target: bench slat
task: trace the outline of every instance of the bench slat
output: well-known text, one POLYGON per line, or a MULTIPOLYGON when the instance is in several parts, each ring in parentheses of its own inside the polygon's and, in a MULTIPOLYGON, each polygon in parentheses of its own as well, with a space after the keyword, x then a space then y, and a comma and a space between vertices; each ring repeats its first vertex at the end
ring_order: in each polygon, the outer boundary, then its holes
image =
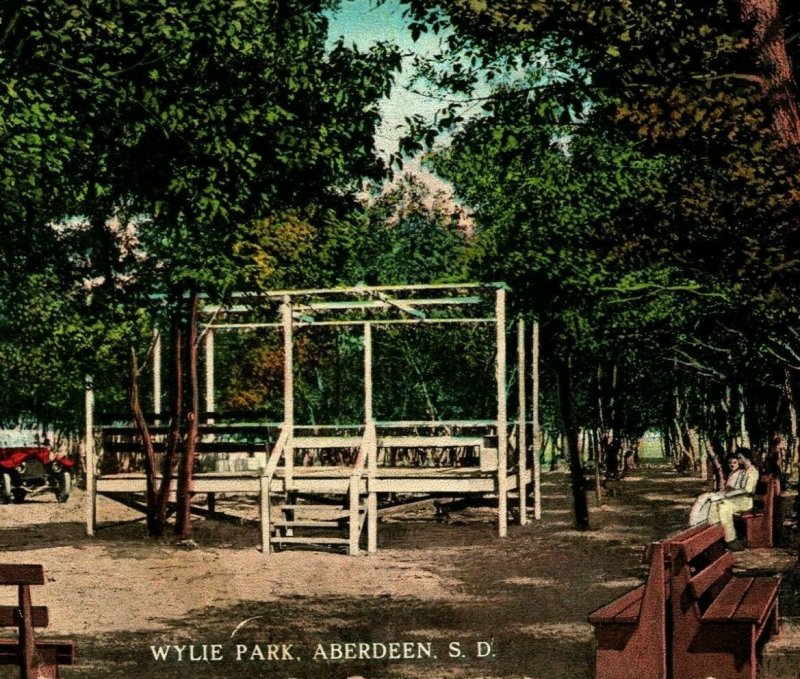
POLYGON ((645 585, 641 585, 592 613, 589 617, 589 622, 593 624, 602 623, 635 623, 638 619, 645 590, 645 585))
POLYGON ((731 551, 726 553, 688 580, 691 588, 693 596, 697 599, 701 598, 705 592, 717 582, 730 575, 734 564, 733 557, 731 551))
POLYGON ((751 509, 740 513, 734 516, 739 517, 743 519, 751 519, 760 518, 764 516, 765 514, 764 510, 755 509, 751 509))
POLYGON ((753 582, 735 614, 735 621, 752 621, 759 625, 763 624, 772 609, 778 594, 779 580, 768 577, 757 577, 753 582))
POLYGON ((642 596, 633 601, 624 609, 616 615, 614 621, 618 623, 634 624, 637 623, 641 615, 641 611, 644 599, 642 596))
POLYGON ((685 560, 689 562, 717 542, 724 540, 724 532, 722 528, 719 524, 705 526, 695 534, 680 541, 685 560))
POLYGON ((43 566, 39 564, 0 564, 0 585, 43 585, 44 581, 43 566))
MULTIPOLYGON (((36 648, 41 651, 46 650, 50 651, 55 650, 57 663, 60 665, 73 665, 75 661, 75 642, 71 640, 42 640, 36 642, 36 648)), ((19 665, 18 640, 14 639, 0 639, 0 665, 19 665)))
POLYGON ((712 603, 706 611, 702 618, 706 622, 726 622, 734 618, 740 604, 746 595, 753 581, 752 577, 734 577, 712 603))
POLYGON ((661 541, 663 543, 680 543, 700 533, 708 528, 708 524, 704 522, 696 526, 681 530, 668 536, 661 541))
MULTIPOLYGON (((0 606, 0 627, 16 627, 19 623, 18 611, 20 610, 18 606, 9 606, 0 606)), ((34 627, 47 627, 49 623, 48 611, 47 607, 41 606, 34 606, 31 608, 32 618, 32 623, 34 627)))

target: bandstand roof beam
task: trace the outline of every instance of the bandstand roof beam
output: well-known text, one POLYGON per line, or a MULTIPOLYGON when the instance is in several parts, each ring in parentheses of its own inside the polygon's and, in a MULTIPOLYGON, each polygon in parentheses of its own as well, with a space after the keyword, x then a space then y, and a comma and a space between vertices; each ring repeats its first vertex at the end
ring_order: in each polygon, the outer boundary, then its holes
MULTIPOLYGON (((482 324, 494 323, 496 319, 492 318, 425 318, 421 319, 403 319, 361 320, 313 321, 297 321, 293 323, 294 327, 319 326, 361 326, 368 323, 374 326, 387 325, 410 325, 433 324, 482 324)), ((283 324, 275 322, 254 322, 252 323, 225 323, 209 325, 200 327, 209 327, 215 330, 241 330, 267 328, 281 328, 283 324)))
MULTIPOLYGON (((296 308, 311 312, 332 311, 343 311, 361 309, 387 309, 393 307, 400 308, 399 304, 411 303, 415 306, 452 306, 473 305, 488 301, 476 296, 461 296, 449 298, 433 298, 406 300, 362 300, 298 302, 292 305, 296 308)), ((229 306, 213 305, 207 305, 202 308, 203 313, 213 313, 219 311, 231 313, 243 313, 252 312, 255 307, 239 304, 229 306)))
POLYGON ((379 300, 408 314, 414 317, 422 319, 426 318, 426 315, 422 312, 412 307, 405 301, 391 299, 386 295, 380 291, 375 290, 373 293, 379 300))
POLYGON ((282 299, 286 296, 290 297, 347 294, 368 294, 375 291, 380 292, 405 291, 410 292, 432 290, 477 290, 481 289, 485 290, 508 289, 506 283, 494 282, 492 283, 456 283, 413 285, 379 286, 356 286, 337 288, 329 288, 271 291, 260 293, 234 292, 233 298, 249 297, 258 298, 262 297, 282 299))

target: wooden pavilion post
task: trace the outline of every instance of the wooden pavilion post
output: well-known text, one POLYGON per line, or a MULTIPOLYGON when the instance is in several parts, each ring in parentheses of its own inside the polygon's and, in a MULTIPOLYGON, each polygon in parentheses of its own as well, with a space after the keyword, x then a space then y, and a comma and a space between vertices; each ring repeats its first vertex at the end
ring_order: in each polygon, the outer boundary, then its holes
POLYGON ((96 491, 95 470, 96 464, 94 442, 94 404, 93 381, 92 376, 86 375, 84 384, 85 390, 84 406, 85 424, 85 433, 84 446, 87 500, 86 531, 88 536, 96 536, 96 491))
MULTIPOLYGON (((213 413, 215 410, 215 361, 214 330, 210 326, 205 329, 204 345, 205 361, 205 408, 207 413, 213 413)), ((207 416, 206 423, 213 424, 214 420, 213 416, 207 416)))
POLYGON ((162 408, 162 358, 161 354, 162 350, 161 335, 157 329, 153 330, 153 372, 152 379, 153 401, 153 411, 155 415, 154 423, 157 427, 160 423, 160 416, 162 408))
POLYGON ((372 324, 367 321, 364 325, 364 412, 365 416, 364 443, 367 447, 368 492, 367 505, 367 526, 368 554, 377 553, 377 536, 378 522, 377 511, 378 507, 377 494, 374 490, 374 481, 377 471, 377 440, 374 420, 373 405, 373 383, 372 324))
POLYGON ((270 510, 271 512, 270 495, 270 479, 267 474, 266 467, 262 466, 259 471, 259 516, 260 534, 261 550, 263 555, 268 555, 272 553, 271 542, 271 536, 272 532, 270 510))
POLYGON ((521 317, 518 321, 517 331, 518 385, 518 399, 519 403, 518 422, 518 478, 519 500, 519 519, 520 525, 528 524, 527 511, 527 487, 528 483, 527 458, 527 436, 526 417, 527 413, 526 398, 526 377, 525 344, 525 320, 521 317))
MULTIPOLYGON (((214 361, 215 357, 214 330, 212 327, 206 327, 204 331, 205 384, 205 409, 206 413, 205 424, 213 424, 215 420, 212 414, 215 410, 215 366, 214 361)), ((207 495, 207 503, 208 511, 213 515, 216 511, 216 493, 210 491, 207 495)), ((220 466, 219 458, 215 462, 215 469, 219 470, 220 466)), ((213 434, 206 437, 209 441, 214 438, 213 434)))
POLYGON ((508 520, 507 515, 507 489, 508 485, 507 470, 507 452, 508 445, 506 383, 506 290, 501 287, 496 292, 496 352, 497 413, 498 459, 497 479, 498 499, 498 527, 499 537, 506 537, 508 520))
POLYGON ((532 380, 532 416, 533 426, 532 430, 533 478, 534 510, 534 520, 541 520, 541 472, 539 444, 541 437, 539 414, 540 377, 539 368, 540 333, 538 321, 533 322, 531 374, 532 380))
POLYGON ((287 434, 285 449, 285 474, 284 479, 285 489, 289 490, 292 482, 294 461, 294 447, 293 443, 294 425, 294 390, 293 367, 293 319, 291 299, 289 295, 285 295, 281 309, 284 347, 284 419, 283 426, 287 434))

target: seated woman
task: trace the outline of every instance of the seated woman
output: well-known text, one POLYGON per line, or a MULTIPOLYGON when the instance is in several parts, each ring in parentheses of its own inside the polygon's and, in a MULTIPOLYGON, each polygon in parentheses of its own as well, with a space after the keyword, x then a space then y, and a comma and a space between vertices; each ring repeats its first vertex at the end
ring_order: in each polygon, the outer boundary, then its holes
POLYGON ((737 450, 737 457, 740 467, 745 473, 745 480, 742 488, 728 491, 723 499, 717 502, 713 502, 710 507, 708 519, 709 523, 720 523, 724 529, 725 539, 731 549, 737 551, 744 548, 743 544, 737 539, 734 523, 734 515, 741 512, 747 511, 753 507, 753 501, 759 477, 759 471, 752 462, 752 454, 749 448, 742 447, 737 450))
POLYGON ((689 526, 695 526, 703 522, 708 520, 712 503, 722 501, 731 491, 744 489, 746 477, 745 471, 740 465, 736 454, 729 454, 726 458, 728 469, 728 475, 722 490, 714 492, 707 492, 700 495, 696 500, 690 511, 689 522, 689 526))

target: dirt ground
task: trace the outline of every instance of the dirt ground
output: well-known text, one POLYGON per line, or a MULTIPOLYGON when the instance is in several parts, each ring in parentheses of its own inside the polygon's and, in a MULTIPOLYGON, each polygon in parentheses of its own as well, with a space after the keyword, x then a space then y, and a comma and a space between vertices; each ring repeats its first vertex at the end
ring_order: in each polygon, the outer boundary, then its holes
MULTIPOLYGON (((591 678, 593 665, 593 637, 587 614, 639 583, 645 572, 640 560, 644 544, 683 527, 692 498, 702 489, 699 479, 681 478, 665 468, 650 468, 625 480, 617 496, 592 509, 590 531, 573 530, 567 475, 556 471, 543 476, 543 519, 526 527, 510 526, 508 539, 499 540, 492 508, 470 508, 451 515, 449 523, 436 523, 432 507, 416 508, 379 525, 379 555, 353 558, 334 553, 289 550, 265 557, 256 549, 259 534, 255 526, 196 519, 194 550, 146 540, 138 513, 102 498, 97 513, 102 527, 95 539, 84 536, 85 504, 79 489, 64 506, 43 494, 21 505, 0 506, 0 562, 44 564, 47 584, 33 589, 34 604, 49 606, 51 624, 45 636, 76 639, 79 664, 62 670, 62 678, 119 677, 202 679, 237 677, 267 677, 299 679, 365 677, 374 679, 591 678), (166 659, 156 659, 153 647, 166 653, 166 659)), ((255 514, 254 504, 224 503, 220 509, 255 514)), ((12 603, 16 593, 7 587, 1 603, 12 603)))

